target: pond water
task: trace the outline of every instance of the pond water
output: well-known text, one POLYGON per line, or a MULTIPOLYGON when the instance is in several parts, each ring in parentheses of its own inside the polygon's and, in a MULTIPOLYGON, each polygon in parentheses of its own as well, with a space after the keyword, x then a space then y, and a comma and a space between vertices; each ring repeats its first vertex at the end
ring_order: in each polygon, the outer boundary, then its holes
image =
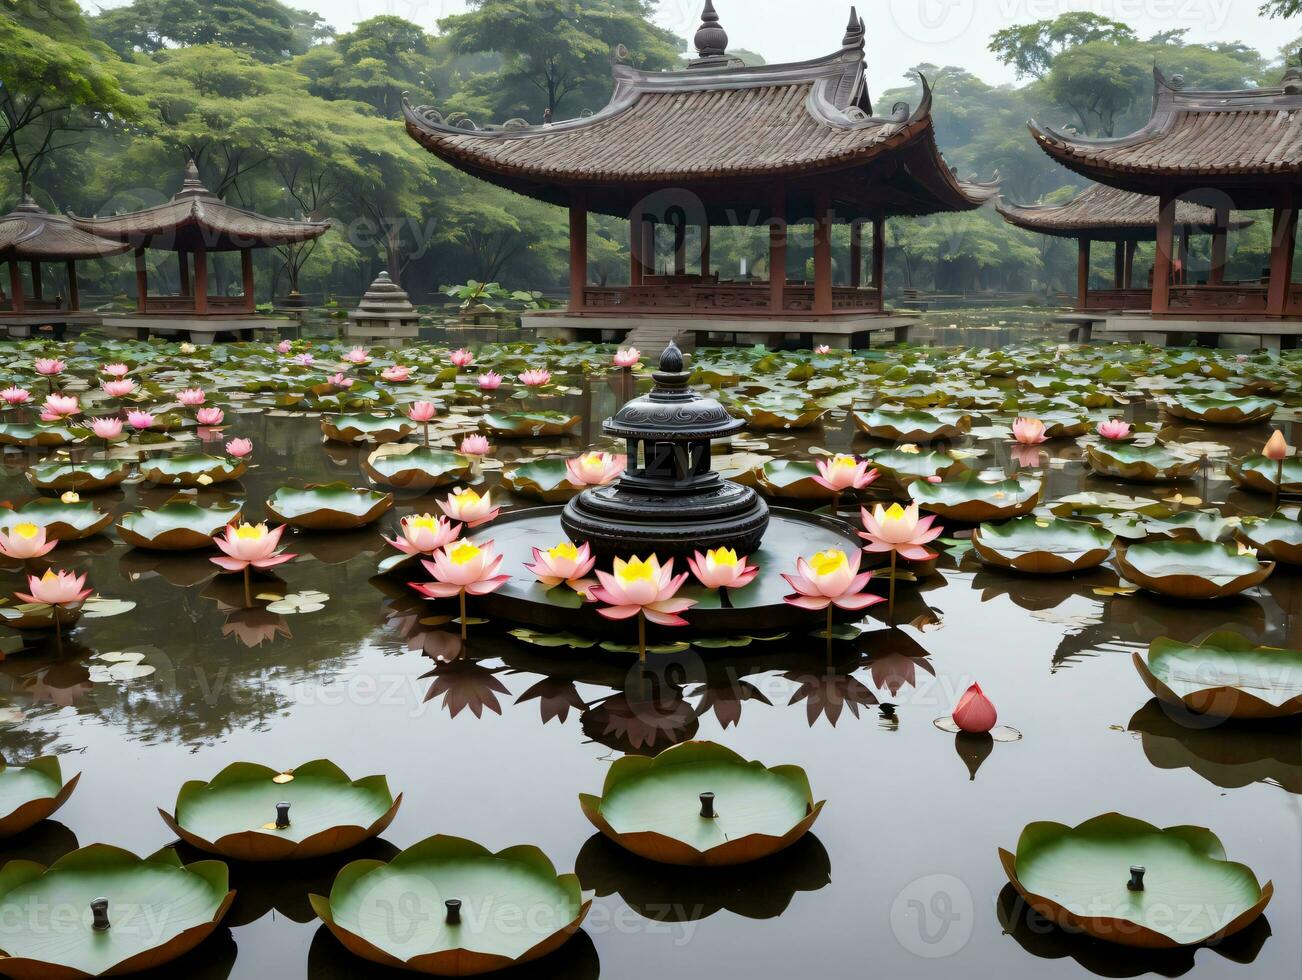
MULTIPOLYGON (((1159 635, 1195 640, 1227 624, 1270 646, 1302 647, 1302 592, 1297 571, 1284 567, 1243 597, 1215 605, 1105 592, 1120 581, 1110 567, 1071 579, 1040 579, 988 571, 959 545, 918 588, 902 587, 896 629, 871 616, 861 637, 827 652, 821 640, 800 634, 732 649, 696 649, 652 658, 645 672, 625 655, 522 644, 501 623, 474 626, 465 645, 430 603, 375 575, 378 561, 394 553, 381 539, 402 515, 435 511, 435 495, 402 495, 377 530, 285 537, 298 559, 275 570, 283 591, 327 593, 324 610, 290 615, 244 609, 238 577, 220 578, 204 554, 164 556, 128 549, 111 535, 59 547, 59 565, 85 571, 98 592, 138 603, 131 613, 83 622, 58 654, 49 644, 10 654, 0 666, 0 749, 12 761, 57 751, 82 783, 52 824, 0 847, 0 857, 49 860, 79 845, 105 841, 147 854, 172 841, 155 808, 170 808, 181 785, 244 759, 284 768, 327 756, 355 778, 382 771, 405 800, 394 824, 366 853, 383 856, 437 833, 469 837, 493 849, 532 842, 599 893, 583 934, 552 958, 513 976, 650 980, 665 977, 1069 977, 1082 975, 1297 976, 1302 947, 1302 727, 1182 728, 1151 700, 1130 660, 1159 635), (1210 826, 1234 858, 1277 886, 1264 921, 1222 949, 1155 954, 1112 948, 1038 927, 1016 909, 997 857, 1031 820, 1076 823, 1115 809, 1159 825, 1210 826), (649 752, 688 738, 715 739, 749 758, 802 765, 825 808, 811 838, 778 859, 740 871, 678 873, 627 857, 596 836, 576 804, 579 792, 598 792, 610 760, 627 751, 649 752), (976 680, 1022 737, 976 757, 932 723, 976 680), (137 681, 91 682, 89 657, 111 651, 140 651, 157 672, 137 681)), ((344 952, 310 911, 307 892, 323 892, 349 856, 303 866, 232 869, 238 896, 226 928, 170 977, 384 977, 344 952)), ((271 409, 233 414, 229 432, 253 438, 256 463, 235 489, 254 518, 272 491, 287 481, 363 483, 359 448, 322 443, 317 412, 271 409)), ((1050 441, 1032 468, 1046 480, 1045 502, 1086 489, 1166 499, 1177 491, 1227 515, 1268 513, 1270 500, 1234 489, 1218 449, 1195 482, 1154 488, 1091 477, 1071 439, 1050 441)), ((546 405, 584 415, 574 437, 498 447, 497 460, 572 454, 600 442, 600 424, 630 392, 620 381, 571 375, 546 405)), ((748 434, 732 451, 804 460, 812 449, 857 452, 879 445, 858 433, 843 407, 810 431, 748 434)), ((1219 444, 1235 456, 1259 451, 1271 429, 1178 425, 1179 442, 1219 444)), ((94 499, 117 514, 162 503, 170 492, 134 483, 94 499)), ((967 435, 956 447, 986 450, 978 469, 1017 469, 1005 437, 967 435)), ((32 496, 22 473, 30 452, 6 452, 0 499, 19 502, 32 496)), ((1151 403, 1109 410, 1136 421, 1158 421, 1151 403)), ((0 572, 5 595, 23 583, 14 567, 0 572)), ((510 507, 533 505, 495 490, 510 507)), ((203 503, 228 495, 209 487, 203 503)))

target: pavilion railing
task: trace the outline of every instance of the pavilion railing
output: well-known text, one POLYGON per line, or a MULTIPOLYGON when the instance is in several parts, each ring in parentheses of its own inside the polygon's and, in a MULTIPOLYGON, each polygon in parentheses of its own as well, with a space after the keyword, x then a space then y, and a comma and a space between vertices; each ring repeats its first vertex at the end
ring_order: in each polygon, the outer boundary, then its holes
POLYGON ((1218 285, 1179 285, 1170 287, 1168 310, 1174 312, 1229 314, 1265 314, 1267 307, 1267 288, 1264 284, 1248 283, 1235 283, 1218 285))
MULTIPOLYGON (((156 296, 152 295, 147 298, 146 313, 163 315, 172 314, 184 314, 197 315, 195 296, 156 296)), ((234 313, 249 313, 253 306, 242 296, 210 296, 207 299, 206 315, 228 315, 234 313)))
MULTIPOLYGON (((719 313, 740 315, 813 314, 815 291, 812 285, 788 284, 784 290, 782 310, 775 310, 772 305, 770 285, 766 282, 751 283, 674 283, 637 286, 589 287, 584 291, 583 309, 662 313, 719 313)), ((832 308, 834 312, 875 312, 881 308, 880 291, 874 288, 837 286, 832 289, 832 308)))
POLYGON ((1131 309, 1145 310, 1151 308, 1151 290, 1146 288, 1140 289, 1090 289, 1086 296, 1085 310, 1106 310, 1104 311, 1131 309))

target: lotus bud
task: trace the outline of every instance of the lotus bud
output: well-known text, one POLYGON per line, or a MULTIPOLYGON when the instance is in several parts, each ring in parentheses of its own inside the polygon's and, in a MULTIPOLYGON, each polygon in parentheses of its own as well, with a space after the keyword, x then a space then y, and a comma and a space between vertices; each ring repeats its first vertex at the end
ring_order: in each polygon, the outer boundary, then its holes
POLYGON ((1289 455, 1289 447, 1281 430, 1275 430, 1262 451, 1266 459, 1276 462, 1284 461, 1289 455))
POLYGON ((978 684, 973 684, 962 697, 953 712, 953 721, 964 732, 975 734, 986 734, 996 725, 997 713, 995 706, 984 694, 978 684))
POLYGON ((100 897, 92 900, 91 907, 93 918, 93 929, 97 931, 107 931, 111 924, 108 915, 108 898, 100 897))
POLYGON ((711 792, 700 793, 700 799, 701 807, 700 814, 702 818, 710 819, 714 819, 717 815, 714 808, 715 794, 711 792))

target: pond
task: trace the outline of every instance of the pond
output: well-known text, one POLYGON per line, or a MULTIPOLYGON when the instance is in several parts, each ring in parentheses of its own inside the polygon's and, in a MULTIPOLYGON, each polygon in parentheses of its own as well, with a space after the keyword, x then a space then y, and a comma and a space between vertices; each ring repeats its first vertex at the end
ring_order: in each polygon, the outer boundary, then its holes
MULTIPOLYGON (((1236 599, 1185 603, 1124 588, 1112 564, 1067 578, 996 572, 975 559, 965 525, 948 523, 935 573, 901 585, 893 629, 881 604, 829 650, 811 625, 774 637, 757 621, 751 638, 637 656, 511 634, 511 623, 475 623, 463 643, 444 606, 416 596, 402 578, 377 575, 399 517, 436 511, 442 492, 397 492, 395 508, 372 528, 344 533, 286 532, 283 544, 298 557, 253 582, 258 596, 314 593, 301 612, 246 608, 239 577, 219 575, 207 552, 164 554, 130 548, 110 532, 59 546, 51 560, 80 572, 100 595, 136 603, 128 613, 85 620, 57 646, 52 639, 7 642, 0 670, 0 747, 11 762, 56 752, 82 782, 52 822, 0 846, 0 858, 49 861, 79 846, 105 841, 145 855, 173 841, 156 808, 170 809, 182 784, 244 759, 283 769, 328 757, 354 778, 383 772, 404 801, 392 825, 360 855, 385 858, 436 833, 470 838, 493 849, 533 843, 598 895, 582 933, 554 956, 511 976, 574 978, 1011 976, 1293 976, 1302 950, 1302 729, 1297 724, 1182 726, 1150 696, 1131 661, 1160 635, 1194 641, 1228 625, 1264 646, 1302 648, 1302 582, 1288 565, 1236 599), (1277 886, 1267 917, 1220 949, 1156 953, 1116 948, 1042 927, 1019 908, 997 857, 1034 820, 1074 824, 1116 810, 1161 826, 1192 824, 1215 830, 1231 856, 1277 886), (644 863, 596 836, 577 804, 578 794, 599 792, 610 760, 695 738, 718 741, 750 759, 802 765, 825 809, 811 835, 778 857, 743 869, 687 872, 644 863), (934 725, 975 681, 1021 739, 971 745, 934 725), (104 653, 139 652, 147 676, 104 672, 104 653)), ((971 431, 941 445, 980 474, 1030 475, 1042 482, 1041 509, 1081 492, 1134 496, 1168 514, 1213 509, 1230 518, 1271 513, 1271 497, 1236 487, 1225 462, 1260 451, 1273 427, 1205 425, 1158 413, 1157 394, 1220 391, 1238 377, 1266 378, 1281 405, 1273 420, 1296 445, 1302 359, 1281 362, 1217 351, 1166 353, 1122 346, 1058 350, 995 320, 940 314, 938 342, 1011 347, 1001 356, 934 347, 865 356, 780 354, 771 362, 745 351, 700 352, 694 364, 729 403, 816 401, 823 418, 807 430, 751 431, 714 450, 721 467, 745 479, 767 461, 893 448, 860 432, 851 410, 874 402, 964 405, 976 418, 971 431), (1022 405, 1130 422, 1205 457, 1191 480, 1141 485, 1092 475, 1084 459, 1092 435, 1051 440, 1031 453, 1012 450, 1008 427, 1022 405)), ((123 359, 150 392, 201 384, 228 413, 222 436, 252 439, 251 465, 238 481, 198 488, 201 504, 242 499, 247 517, 260 519, 271 493, 288 482, 368 484, 360 465, 375 447, 324 442, 319 422, 340 395, 323 382, 344 347, 318 339, 312 365, 293 365, 262 343, 188 355, 171 344, 152 366, 142 345, 83 339, 65 346, 70 390, 89 401, 98 363, 123 359)), ((600 422, 651 381, 604 369, 609 350, 477 349, 478 362, 512 378, 521 363, 551 366, 553 385, 513 401, 510 380, 489 402, 447 378, 446 348, 425 346, 402 352, 418 384, 363 383, 378 411, 428 394, 441 404, 430 439, 449 450, 495 406, 542 408, 581 418, 570 436, 509 442, 495 437, 482 482, 508 511, 539 504, 502 489, 502 471, 539 457, 570 457, 602 442, 600 422)), ((307 903, 354 854, 291 866, 231 866, 237 898, 224 928, 170 977, 380 977, 332 938, 307 903)), ((116 515, 162 505, 174 491, 136 479, 87 499, 116 515)), ((58 451, 6 447, 0 499, 18 505, 34 496, 24 469, 58 451)), ((2 380, 27 380, 38 345, 7 346, 2 380)), ((190 426, 146 446, 152 452, 192 451, 199 436, 190 426)), ((5 596, 25 583, 13 564, 0 570, 5 596)), ((827 500, 772 498, 771 504, 813 510, 827 500)), ((361 378, 395 358, 377 349, 361 378)), ((889 499, 884 481, 863 499, 889 499)))

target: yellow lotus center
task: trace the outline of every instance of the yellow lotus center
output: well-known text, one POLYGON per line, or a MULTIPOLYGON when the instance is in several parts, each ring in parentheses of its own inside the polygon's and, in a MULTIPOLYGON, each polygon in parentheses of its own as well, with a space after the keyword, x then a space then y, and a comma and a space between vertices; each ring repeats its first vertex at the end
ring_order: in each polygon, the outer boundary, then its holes
POLYGON ((635 557, 616 570, 617 579, 625 583, 632 583, 638 581, 649 581, 655 577, 655 569, 649 560, 643 561, 635 557))
POLYGON ((47 569, 41 580, 44 583, 56 583, 59 581, 59 577, 51 569, 47 569))
POLYGON ((418 517, 408 517, 407 524, 410 528, 427 530, 435 533, 438 529, 437 519, 430 515, 426 514, 418 517))
POLYGON ((481 554, 481 549, 473 544, 468 542, 462 542, 451 552, 449 557, 454 564, 463 565, 472 561, 481 554))
POLYGON ((477 504, 481 499, 479 494, 472 489, 466 489, 454 494, 457 502, 466 505, 470 505, 477 504))
POLYGON ((28 539, 34 538, 38 534, 40 529, 35 525, 28 523, 23 523, 13 526, 12 532, 23 538, 28 539))
POLYGON ((595 467, 599 467, 603 465, 602 453, 597 452, 589 452, 582 457, 582 462, 584 466, 595 467))
POLYGON ((266 535, 267 529, 265 525, 261 524, 258 525, 242 524, 236 529, 236 537, 241 539, 252 540, 260 539, 266 535))
POLYGON ((893 503, 890 508, 884 511, 879 519, 879 523, 891 523, 901 521, 906 517, 906 510, 897 503, 893 503))
POLYGON ((838 549, 830 549, 813 556, 808 563, 818 576, 825 576, 837 571, 846 565, 848 560, 846 554, 838 549))
POLYGON ((551 558, 556 559, 575 560, 578 556, 578 550, 575 545, 567 541, 549 549, 548 553, 551 558))
POLYGON ((838 454, 834 459, 833 466, 842 468, 855 469, 858 464, 855 457, 846 455, 838 454))
POLYGON ((717 565, 725 565, 731 567, 738 565, 738 557, 735 550, 728 548, 720 548, 709 551, 707 557, 717 565))
POLYGON ((80 496, 76 492, 68 491, 61 495, 60 500, 66 504, 76 503, 80 502, 80 496))

